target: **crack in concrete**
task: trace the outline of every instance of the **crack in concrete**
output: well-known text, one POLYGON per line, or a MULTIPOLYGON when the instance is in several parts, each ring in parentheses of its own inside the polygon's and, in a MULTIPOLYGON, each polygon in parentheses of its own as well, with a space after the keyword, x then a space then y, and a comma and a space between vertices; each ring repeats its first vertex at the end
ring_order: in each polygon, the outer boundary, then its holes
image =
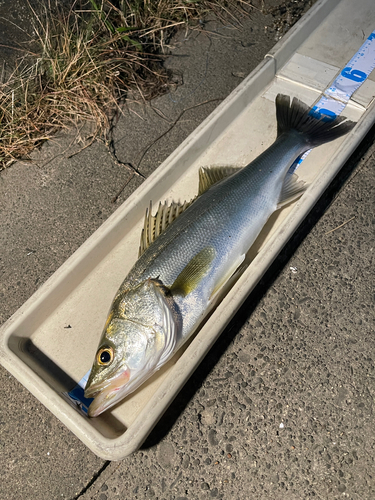
POLYGON ((70 500, 77 500, 85 494, 89 489, 96 481, 109 465, 110 465, 111 461, 106 461, 102 467, 99 470, 92 478, 89 482, 76 496, 72 497, 72 499, 70 500))

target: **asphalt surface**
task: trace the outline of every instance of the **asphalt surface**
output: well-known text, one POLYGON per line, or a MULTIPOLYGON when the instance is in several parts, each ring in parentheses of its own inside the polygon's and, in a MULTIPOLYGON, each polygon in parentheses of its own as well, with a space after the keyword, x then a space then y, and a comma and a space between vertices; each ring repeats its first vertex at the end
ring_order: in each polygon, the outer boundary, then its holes
MULTIPOLYGON (((182 500, 207 498, 276 500, 329 499, 371 500, 375 498, 374 429, 374 313, 373 284, 374 248, 375 132, 373 128, 226 330, 140 450, 121 462, 106 462, 95 456, 4 369, 0 368, 1 399, 0 410, 0 496, 2 500, 79 498, 83 500, 148 499, 182 500)), ((82 147, 73 134, 62 134, 33 155, 33 164, 19 162, 0 174, 0 323, 4 322, 100 225, 142 181, 142 177, 135 177, 112 203, 131 172, 121 162, 137 163, 148 146, 153 144, 141 162, 140 171, 146 178, 242 80, 262 59, 281 34, 275 29, 283 25, 289 10, 266 16, 257 10, 238 27, 213 22, 205 23, 200 32, 179 33, 173 41, 173 56, 166 62, 180 84, 152 103, 153 108, 131 102, 114 130, 117 163, 101 141, 69 158, 82 147), (186 108, 190 108, 164 137, 154 142, 186 108)), ((11 6, 16 20, 17 8, 23 3, 19 1, 11 6)), ((7 35, 1 24, 1 44, 7 35)))

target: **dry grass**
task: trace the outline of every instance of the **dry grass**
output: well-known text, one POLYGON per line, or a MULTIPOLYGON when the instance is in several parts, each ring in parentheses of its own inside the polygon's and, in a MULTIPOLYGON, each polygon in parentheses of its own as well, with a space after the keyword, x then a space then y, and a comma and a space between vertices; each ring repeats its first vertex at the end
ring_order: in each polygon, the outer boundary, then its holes
POLYGON ((51 137, 57 130, 84 122, 91 124, 91 137, 105 136, 120 102, 132 88, 136 88, 144 99, 152 98, 168 88, 168 76, 161 63, 165 43, 177 27, 193 23, 210 11, 218 15, 229 15, 242 4, 235 0, 121 0, 113 3, 108 0, 90 0, 83 4, 76 1, 70 9, 64 11, 57 5, 50 5, 49 0, 36 13, 30 6, 30 13, 36 38, 30 41, 31 49, 26 50, 16 69, 5 79, 3 70, 0 82, 0 170, 8 166, 17 159, 26 158, 35 147, 51 137))

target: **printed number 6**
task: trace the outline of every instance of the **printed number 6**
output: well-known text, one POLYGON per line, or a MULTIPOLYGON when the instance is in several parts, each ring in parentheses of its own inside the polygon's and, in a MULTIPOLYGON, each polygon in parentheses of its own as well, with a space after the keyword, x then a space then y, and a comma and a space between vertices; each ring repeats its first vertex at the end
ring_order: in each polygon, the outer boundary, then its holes
POLYGON ((341 75, 346 78, 352 80, 356 82, 363 82, 367 77, 366 73, 363 72, 359 70, 353 69, 349 67, 347 67, 342 70, 341 75))

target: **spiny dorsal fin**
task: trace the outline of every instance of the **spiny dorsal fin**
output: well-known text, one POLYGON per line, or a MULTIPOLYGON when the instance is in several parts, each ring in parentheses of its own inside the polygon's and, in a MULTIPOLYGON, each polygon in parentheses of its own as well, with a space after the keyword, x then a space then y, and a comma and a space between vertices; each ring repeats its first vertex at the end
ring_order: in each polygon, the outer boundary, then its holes
POLYGON ((199 183, 198 196, 199 196, 209 189, 213 185, 225 178, 235 173, 241 169, 240 167, 224 166, 216 166, 214 167, 201 167, 199 171, 199 183))
MULTIPOLYGON (((159 205, 157 213, 153 217, 152 212, 152 204, 150 201, 150 208, 146 210, 144 222, 144 227, 142 231, 139 250, 139 258, 145 251, 168 226, 195 201, 195 197, 192 201, 182 203, 178 202, 173 202, 169 205, 165 202, 159 205)), ((240 167, 222 166, 214 167, 201 167, 199 171, 199 182, 198 197, 209 189, 212 185, 242 169, 240 167)))
POLYGON ((298 198, 304 193, 308 186, 303 180, 299 180, 298 176, 294 173, 295 174, 287 174, 285 179, 283 185, 278 204, 276 209, 279 209, 298 198))
POLYGON ((194 256, 180 273, 171 287, 170 291, 175 294, 179 294, 185 296, 192 292, 199 284, 202 279, 210 269, 211 264, 215 257, 216 253, 215 249, 212 247, 204 247, 199 253, 194 256))
POLYGON ((154 217, 152 214, 152 202, 150 202, 150 207, 146 211, 144 222, 144 227, 142 230, 139 251, 139 258, 145 251, 168 226, 182 213, 193 203, 194 199, 188 202, 180 203, 172 202, 169 206, 167 202, 159 203, 158 210, 154 217))

